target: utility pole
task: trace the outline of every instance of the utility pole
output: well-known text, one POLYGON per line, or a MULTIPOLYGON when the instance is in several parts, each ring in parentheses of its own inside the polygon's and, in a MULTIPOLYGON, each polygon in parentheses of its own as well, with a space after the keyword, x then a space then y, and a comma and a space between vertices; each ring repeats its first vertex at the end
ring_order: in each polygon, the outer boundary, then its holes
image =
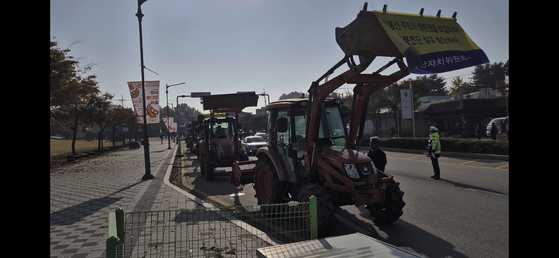
POLYGON ((117 99, 115 100, 121 101, 121 106, 124 107, 123 105, 123 101, 128 99, 124 99, 123 96, 124 95, 121 95, 121 99, 117 99))
POLYGON ((412 127, 413 135, 414 139, 416 137, 415 126, 415 122, 414 105, 414 98, 413 91, 412 82, 410 79, 410 91, 412 102, 411 106, 412 112, 412 127))
POLYGON ((169 111, 168 92, 168 88, 174 86, 185 84, 185 82, 181 82, 183 83, 180 83, 169 85, 166 84, 166 94, 167 108, 166 106, 167 114, 167 122, 168 136, 167 134, 168 142, 168 149, 171 149, 170 141, 169 124, 169 111))

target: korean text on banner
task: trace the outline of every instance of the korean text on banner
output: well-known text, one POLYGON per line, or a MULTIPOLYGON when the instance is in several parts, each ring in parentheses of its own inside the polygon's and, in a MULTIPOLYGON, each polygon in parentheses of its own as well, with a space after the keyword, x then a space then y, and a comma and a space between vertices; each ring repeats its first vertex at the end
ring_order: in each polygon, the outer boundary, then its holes
POLYGON ((166 117, 163 118, 164 123, 167 128, 169 132, 177 132, 177 124, 178 123, 174 122, 174 117, 169 117, 169 122, 168 122, 166 117))
POLYGON ((402 119, 412 119, 412 115, 413 109, 412 107, 413 103, 412 104, 411 90, 409 89, 400 89, 401 97, 402 115, 402 119))
MULTIPOLYGON (((146 105, 146 114, 147 124, 159 123, 159 115, 160 111, 159 102, 159 81, 145 81, 146 105)), ((134 107, 135 114, 137 119, 137 123, 143 124, 143 114, 142 91, 142 81, 134 81, 132 82, 128 82, 130 93, 134 107)))
POLYGON ((478 47, 470 38, 458 23, 456 19, 440 17, 390 12, 384 12, 374 11, 379 20, 389 27, 395 32, 420 55, 422 62, 420 66, 411 71, 411 73, 422 74, 441 73, 487 63, 489 60, 483 50, 478 47))

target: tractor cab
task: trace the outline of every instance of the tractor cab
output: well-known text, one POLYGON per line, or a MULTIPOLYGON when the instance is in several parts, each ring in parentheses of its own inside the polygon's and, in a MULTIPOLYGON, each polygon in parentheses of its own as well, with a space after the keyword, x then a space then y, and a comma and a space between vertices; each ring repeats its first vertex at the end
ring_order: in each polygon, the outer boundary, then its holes
MULTIPOLYGON (((299 172, 301 176, 304 171, 304 144, 306 137, 308 103, 308 99, 304 98, 297 99, 286 99, 272 103, 265 108, 268 112, 269 129, 268 133, 269 137, 269 147, 272 151, 276 152, 284 168, 285 176, 288 182, 295 183, 299 172)), ((347 134, 345 125, 341 110, 341 100, 328 98, 325 102, 324 108, 321 115, 316 144, 318 149, 331 148, 339 149, 346 148, 347 134)))

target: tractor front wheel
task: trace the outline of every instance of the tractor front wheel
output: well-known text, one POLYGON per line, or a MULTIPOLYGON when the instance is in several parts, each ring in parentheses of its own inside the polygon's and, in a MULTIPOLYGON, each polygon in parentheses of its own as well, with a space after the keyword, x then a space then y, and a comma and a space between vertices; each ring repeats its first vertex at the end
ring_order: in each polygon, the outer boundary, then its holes
MULTIPOLYGON (((300 202, 309 202, 312 195, 316 196, 317 202, 317 218, 318 236, 323 237, 331 228, 337 220, 334 213, 336 206, 333 205, 331 199, 334 193, 325 188, 313 183, 309 183, 302 186, 300 193, 298 195, 297 200, 300 202)), ((302 210, 304 217, 305 222, 310 225, 310 207, 307 205, 303 205, 302 210)))
POLYGON ((400 183, 393 180, 388 186, 385 193, 385 202, 379 203, 369 204, 365 207, 370 211, 370 217, 374 217, 376 223, 390 224, 399 219, 400 216, 403 215, 403 208, 405 205, 403 198, 404 192, 399 189, 400 183))

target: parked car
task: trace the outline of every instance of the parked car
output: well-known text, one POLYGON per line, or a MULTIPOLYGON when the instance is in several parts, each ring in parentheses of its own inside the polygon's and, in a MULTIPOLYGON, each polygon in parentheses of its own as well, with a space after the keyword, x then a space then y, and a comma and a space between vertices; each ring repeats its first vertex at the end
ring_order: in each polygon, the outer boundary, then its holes
POLYGON ((260 132, 262 133, 255 133, 254 136, 258 136, 262 137, 266 142, 267 138, 267 134, 265 133, 264 133, 260 132))
POLYGON ((258 148, 267 146, 267 144, 265 140, 260 136, 248 136, 243 139, 241 143, 242 147, 243 152, 244 151, 248 154, 255 153, 259 149, 258 148))
POLYGON ((498 131, 498 135, 499 134, 506 132, 506 124, 504 124, 505 120, 509 117, 498 117, 500 118, 495 118, 493 119, 487 124, 486 129, 486 136, 491 136, 491 127, 494 122, 497 127, 498 131))

